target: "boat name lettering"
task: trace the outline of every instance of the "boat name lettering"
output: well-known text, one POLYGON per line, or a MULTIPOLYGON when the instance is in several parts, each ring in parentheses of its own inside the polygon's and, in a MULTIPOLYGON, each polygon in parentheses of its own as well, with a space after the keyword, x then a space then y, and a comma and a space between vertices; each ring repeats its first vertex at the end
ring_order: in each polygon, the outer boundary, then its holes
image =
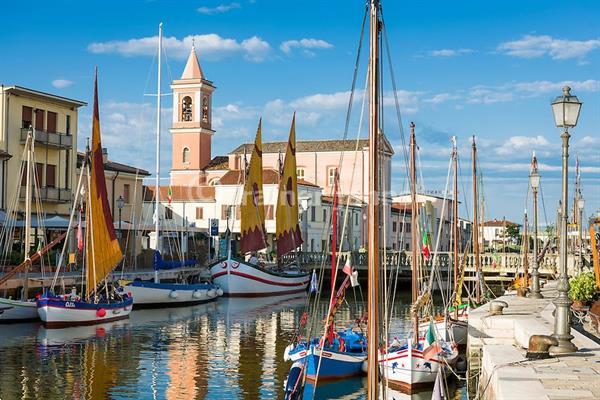
POLYGON ((70 308, 75 308, 76 306, 74 302, 67 301, 66 303, 65 301, 65 307, 70 308))

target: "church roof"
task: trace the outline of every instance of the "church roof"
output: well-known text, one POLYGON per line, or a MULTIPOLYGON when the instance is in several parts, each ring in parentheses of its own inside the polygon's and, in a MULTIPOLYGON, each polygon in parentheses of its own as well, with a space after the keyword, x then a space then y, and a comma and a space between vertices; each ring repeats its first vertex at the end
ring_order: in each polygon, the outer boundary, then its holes
POLYGON ((192 46, 187 62, 182 75, 180 79, 204 79, 204 75, 199 63, 197 55, 194 46, 192 46))
MULTIPOLYGON (((339 140, 304 140, 296 142, 296 152, 318 152, 349 151, 362 150, 368 147, 369 139, 359 139, 357 147, 357 141, 353 139, 339 140)), ((285 153, 288 141, 280 142, 266 142, 262 143, 262 147, 263 153, 285 153)), ((233 150, 230 154, 243 154, 244 152, 251 154, 254 147, 254 143, 245 143, 233 150)), ((393 150, 387 139, 383 136, 384 139, 383 144, 388 152, 393 154, 393 150)))
MULTIPOLYGON (((243 182, 242 175, 241 177, 242 171, 240 170, 230 170, 222 176, 219 180, 219 184, 224 185, 233 185, 242 184, 243 182)), ((279 184, 279 175, 276 170, 272 169, 263 169, 262 174, 263 184, 279 184)))
POLYGON ((227 170, 229 165, 229 157, 227 156, 216 156, 212 158, 212 160, 202 169, 207 170, 227 170))

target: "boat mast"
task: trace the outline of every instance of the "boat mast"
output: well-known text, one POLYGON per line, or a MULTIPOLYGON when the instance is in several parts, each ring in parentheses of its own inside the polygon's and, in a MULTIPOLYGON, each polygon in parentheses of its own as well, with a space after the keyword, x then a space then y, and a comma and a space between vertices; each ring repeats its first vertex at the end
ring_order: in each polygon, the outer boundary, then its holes
POLYGON ((472 169, 473 191, 473 240, 474 260, 476 272, 476 303, 481 304, 481 269, 480 260, 479 237, 479 225, 478 212, 479 206, 478 201, 477 178, 477 172, 476 159, 477 151, 476 146, 475 137, 473 134, 472 141, 472 169))
MULTIPOLYGON (((155 219, 156 251, 160 252, 161 250, 160 242, 159 221, 160 183, 160 135, 161 113, 161 62, 162 44, 163 26, 160 22, 159 27, 158 54, 157 93, 157 109, 156 132, 156 169, 155 192, 155 219)), ((156 284, 159 281, 157 268, 154 272, 154 280, 156 284)))
MULTIPOLYGON (((416 187, 417 182, 416 167, 416 145, 415 126, 414 122, 411 122, 410 127, 410 178, 411 182, 410 186, 411 192, 411 235, 412 257, 411 265, 412 299, 413 306, 415 305, 417 300, 419 287, 418 282, 419 257, 418 250, 418 240, 417 236, 418 220, 417 194, 416 187)), ((419 320, 418 310, 415 310, 413 324, 414 322, 414 341, 418 344, 419 340, 418 336, 419 320)))
MULTIPOLYGON (((456 136, 452 136, 453 148, 453 195, 452 211, 453 219, 452 231, 453 239, 453 260, 454 280, 455 292, 458 293, 458 265, 459 261, 458 238, 458 187, 458 157, 456 141, 456 136)), ((454 308, 454 315, 456 319, 458 316, 458 304, 456 304, 454 308)))
POLYGON ((378 360, 379 344, 379 216, 379 186, 378 177, 379 171, 378 148, 379 124, 378 74, 379 54, 379 0, 370 0, 370 26, 369 30, 370 44, 369 71, 369 178, 368 211, 368 327, 368 375, 367 400, 379 400, 379 364, 378 360))
MULTIPOLYGON (((25 221, 24 244, 24 261, 28 261, 31 247, 31 198, 32 197, 31 190, 31 174, 33 162, 33 142, 35 134, 34 128, 31 125, 28 132, 27 143, 26 179, 25 204, 25 221)), ((25 270, 25 276, 22 294, 22 300, 27 300, 28 296, 28 279, 29 265, 25 270)), ((33 113, 35 119, 36 109, 33 113)))

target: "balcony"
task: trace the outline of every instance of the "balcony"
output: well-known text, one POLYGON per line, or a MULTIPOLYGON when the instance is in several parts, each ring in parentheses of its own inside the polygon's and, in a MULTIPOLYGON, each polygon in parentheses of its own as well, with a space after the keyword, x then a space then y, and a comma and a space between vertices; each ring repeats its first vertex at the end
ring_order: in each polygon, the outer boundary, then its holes
MULTIPOLYGON (((56 133, 52 133, 36 130, 35 133, 35 140, 36 144, 41 144, 46 146, 51 147, 62 149, 71 149, 73 146, 73 136, 69 134, 56 133)), ((22 128, 20 134, 20 140, 21 144, 25 144, 26 142, 29 129, 27 128, 22 128)))
MULTIPOLYGON (((71 189, 67 189, 51 187, 39 187, 38 191, 41 201, 45 202, 56 203, 66 203, 71 202, 72 198, 72 194, 71 189)), ((22 185, 20 193, 20 198, 22 201, 25 197, 26 187, 22 185)))

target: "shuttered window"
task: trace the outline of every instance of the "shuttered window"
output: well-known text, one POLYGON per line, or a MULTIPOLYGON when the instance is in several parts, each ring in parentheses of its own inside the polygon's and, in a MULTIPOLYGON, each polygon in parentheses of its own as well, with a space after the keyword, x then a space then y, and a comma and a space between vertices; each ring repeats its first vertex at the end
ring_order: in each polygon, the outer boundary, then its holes
POLYGON ((22 128, 29 128, 32 124, 32 107, 24 106, 22 108, 22 128))
POLYGON ((273 220, 274 218, 274 205, 265 205, 265 218, 269 220, 273 220))
POLYGON ((196 219, 203 219, 203 207, 196 207, 196 219))
POLYGON ((123 198, 125 203, 128 204, 130 203, 130 184, 124 184, 123 191, 123 198))
POLYGON ((44 129, 44 121, 45 111, 38 108, 35 112, 35 129, 39 131, 43 131, 44 129))
POLYGON ((58 132, 57 131, 57 113, 53 112, 48 112, 47 115, 47 132, 54 133, 58 132))
POLYGON ((50 164, 46 165, 46 187, 52 187, 52 188, 56 187, 56 166, 54 165, 50 164))
POLYGON ((36 186, 40 187, 42 186, 43 178, 44 164, 40 163, 36 163, 36 178, 35 182, 36 186))

